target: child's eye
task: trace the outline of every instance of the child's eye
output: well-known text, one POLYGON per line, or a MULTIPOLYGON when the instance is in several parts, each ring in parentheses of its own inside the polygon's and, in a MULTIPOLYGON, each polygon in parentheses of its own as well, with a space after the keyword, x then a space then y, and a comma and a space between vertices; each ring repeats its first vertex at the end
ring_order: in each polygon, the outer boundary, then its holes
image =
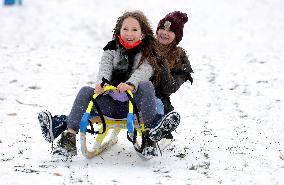
POLYGON ((138 29, 133 29, 133 31, 138 31, 138 29))
POLYGON ((123 28, 123 30, 129 30, 127 28, 123 28))

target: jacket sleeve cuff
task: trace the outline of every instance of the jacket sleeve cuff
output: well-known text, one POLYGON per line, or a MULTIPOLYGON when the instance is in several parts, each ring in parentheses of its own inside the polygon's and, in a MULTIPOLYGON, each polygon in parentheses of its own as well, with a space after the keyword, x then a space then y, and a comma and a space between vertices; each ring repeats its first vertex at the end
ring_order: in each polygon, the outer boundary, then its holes
POLYGON ((125 83, 134 87, 134 90, 133 88, 132 92, 136 92, 137 90, 137 86, 139 85, 128 81, 125 83))

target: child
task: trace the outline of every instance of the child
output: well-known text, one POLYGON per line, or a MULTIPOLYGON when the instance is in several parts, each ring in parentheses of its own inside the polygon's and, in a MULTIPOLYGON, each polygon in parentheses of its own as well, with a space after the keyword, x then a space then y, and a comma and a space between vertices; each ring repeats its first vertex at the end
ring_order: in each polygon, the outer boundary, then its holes
MULTIPOLYGON (((164 18, 160 20, 156 31, 157 37, 159 44, 160 53, 164 56, 161 65, 161 74, 155 80, 159 82, 155 84, 155 91, 158 98, 162 100, 165 114, 175 109, 174 108, 171 103, 170 99, 170 95, 178 90, 182 84, 188 80, 192 83, 193 79, 190 74, 193 73, 191 66, 185 51, 183 48, 177 46, 182 39, 183 35, 183 31, 184 25, 188 20, 187 14, 183 13, 179 11, 174 11, 174 12, 167 14, 164 18)), ((172 138, 171 132, 166 135, 166 138, 172 138)))
MULTIPOLYGON (((112 92, 97 99, 97 102, 104 115, 114 118, 125 118, 128 111, 127 97, 123 97, 125 91, 130 90, 134 91, 134 100, 142 116, 146 130, 149 130, 149 134, 153 132, 152 140, 147 139, 147 145, 155 149, 155 142, 161 137, 156 135, 160 126, 167 127, 167 124, 171 124, 171 120, 179 120, 179 116, 177 113, 170 114, 169 119, 162 118, 162 115, 156 113, 156 107, 154 87, 149 80, 153 73, 158 67, 155 54, 157 53, 156 42, 153 32, 147 19, 142 12, 138 11, 133 12, 127 12, 118 18, 116 25, 114 29, 113 40, 108 43, 104 48, 104 52, 100 64, 99 72, 95 89, 91 87, 83 87, 78 93, 68 118, 64 116, 65 122, 67 119, 67 132, 63 132, 57 146, 59 147, 54 150, 54 154, 71 156, 77 154, 76 145, 76 134, 79 129, 79 124, 83 115, 85 112, 94 92, 101 94, 103 90, 101 83, 102 78, 105 78, 117 87, 118 92, 112 92)), ((42 111, 38 117, 42 131, 47 141, 52 142, 66 127, 62 126, 60 131, 54 131, 57 126, 66 123, 57 116, 52 117, 49 111, 42 111)), ((153 149, 151 155, 158 155, 153 149)))

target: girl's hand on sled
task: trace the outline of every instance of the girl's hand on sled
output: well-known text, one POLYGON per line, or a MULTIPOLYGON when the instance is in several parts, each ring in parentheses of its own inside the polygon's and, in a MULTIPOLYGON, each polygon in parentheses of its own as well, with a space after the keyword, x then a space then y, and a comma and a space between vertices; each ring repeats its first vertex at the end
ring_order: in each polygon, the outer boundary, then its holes
POLYGON ((120 92, 124 92, 128 90, 134 91, 132 90, 134 90, 134 86, 126 83, 121 83, 117 86, 117 90, 120 92))
POLYGON ((101 84, 97 84, 95 88, 95 93, 100 94, 102 94, 104 91, 102 87, 101 88, 101 84))

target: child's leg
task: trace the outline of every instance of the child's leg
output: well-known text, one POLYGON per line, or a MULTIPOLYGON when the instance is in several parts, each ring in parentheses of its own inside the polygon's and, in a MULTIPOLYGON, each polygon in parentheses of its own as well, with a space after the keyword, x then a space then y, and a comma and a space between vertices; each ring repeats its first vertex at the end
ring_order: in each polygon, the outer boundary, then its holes
MULTIPOLYGON (((96 103, 97 102, 99 107, 104 115, 108 117, 119 119, 122 119, 127 117, 128 109, 128 101, 124 102, 121 102, 117 100, 115 100, 111 97, 109 95, 105 95, 105 96, 100 97, 96 99, 96 103)), ((93 111, 97 112, 94 106, 94 110, 93 111)))
POLYGON ((88 86, 82 87, 77 95, 72 107, 71 111, 68 117, 67 123, 67 127, 70 132, 70 129, 75 130, 73 131, 78 132, 80 126, 80 122, 83 115, 86 111, 88 105, 94 93, 94 88, 88 86))
POLYGON ((156 98, 156 112, 159 114, 164 115, 164 106, 162 100, 158 98, 156 98))
POLYGON ((134 100, 137 106, 139 112, 140 111, 142 114, 143 120, 146 128, 150 128, 155 126, 153 122, 157 114, 156 109, 156 100, 154 88, 153 84, 150 82, 144 82, 140 84, 139 85, 137 91, 134 95, 134 100))
MULTIPOLYGON (((88 105, 91 100, 94 93, 94 88, 86 86, 86 87, 81 88, 75 100, 70 113, 68 117, 67 125, 68 131, 72 133, 77 132, 79 131, 81 118, 86 111, 88 105)), ((96 99, 96 103, 97 102, 99 107, 104 115, 113 118, 124 118, 127 116, 128 110, 128 102, 121 102, 114 100, 109 96, 107 94, 96 99)), ((95 106, 93 106, 93 112, 98 112, 95 110, 95 106)))
POLYGON ((53 142, 62 132, 66 130, 67 126, 67 121, 68 117, 65 115, 57 116, 59 115, 52 116, 50 112, 47 110, 43 110, 45 111, 41 111, 38 115, 38 119, 41 129, 43 136, 47 142, 53 142))

